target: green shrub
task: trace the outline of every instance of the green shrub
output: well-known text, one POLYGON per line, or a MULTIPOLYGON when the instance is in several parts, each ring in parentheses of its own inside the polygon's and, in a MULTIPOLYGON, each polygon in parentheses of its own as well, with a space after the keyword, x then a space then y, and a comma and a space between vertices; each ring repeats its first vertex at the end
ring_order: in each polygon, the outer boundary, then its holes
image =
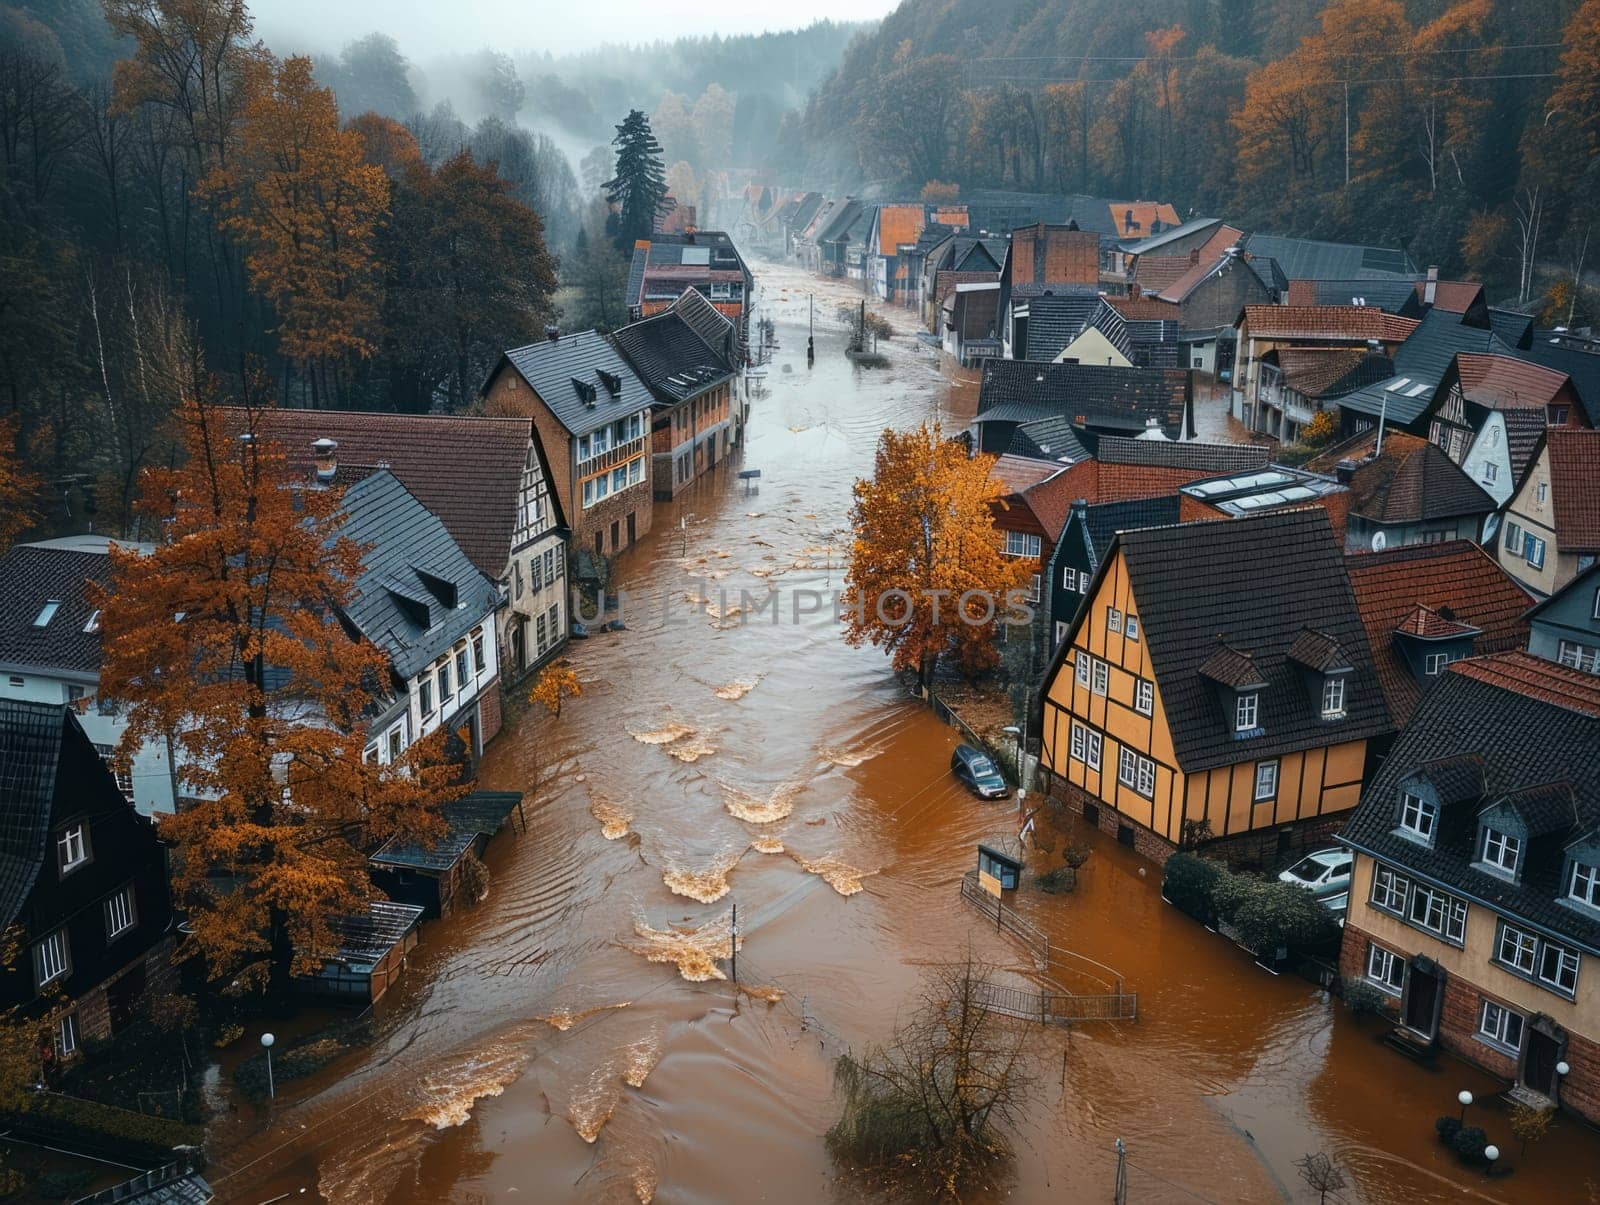
POLYGON ((1073 867, 1067 864, 1036 876, 1036 884, 1043 891, 1054 894, 1072 892, 1077 886, 1077 870, 1073 867))
MULTIPOLYGON (((300 1041, 288 1049, 274 1051, 271 1064, 271 1084, 280 1085, 312 1075, 350 1051, 370 1042, 374 1036, 371 1021, 367 1018, 351 1018, 337 1023, 300 1041)), ((241 1063, 234 1072, 235 1083, 246 1096, 256 1101, 269 1096, 269 1078, 266 1052, 262 1050, 241 1063)))
POLYGON ((1440 1140, 1448 1144, 1453 1142, 1454 1137, 1463 1129, 1463 1123, 1454 1115, 1439 1116, 1435 1124, 1436 1132, 1440 1140))
POLYGON ((1381 1014, 1387 1011, 1388 997, 1378 988, 1366 980, 1356 977, 1347 977, 1342 980, 1340 993, 1346 1004, 1355 1014, 1381 1014))
POLYGON ((56 1139, 75 1140, 141 1157, 166 1157, 175 1147, 200 1145, 205 1135, 202 1127, 144 1114, 86 1099, 49 1093, 37 1093, 29 1096, 14 1118, 18 1128, 27 1133, 56 1139))
POLYGON ((1449 1140, 1449 1144, 1462 1159, 1468 1162, 1476 1163, 1484 1161, 1484 1151, 1487 1145, 1487 1134, 1481 1127, 1468 1126, 1459 1129, 1449 1140))
POLYGON ((1226 871, 1216 863, 1191 853, 1177 852, 1168 857, 1164 869, 1163 894, 1172 904, 1190 916, 1203 922, 1209 922, 1214 912, 1213 890, 1226 871))
POLYGON ((1340 931, 1335 918, 1310 892, 1299 886, 1274 880, 1249 880, 1228 918, 1246 946, 1266 956, 1283 947, 1313 948, 1337 941, 1340 931))

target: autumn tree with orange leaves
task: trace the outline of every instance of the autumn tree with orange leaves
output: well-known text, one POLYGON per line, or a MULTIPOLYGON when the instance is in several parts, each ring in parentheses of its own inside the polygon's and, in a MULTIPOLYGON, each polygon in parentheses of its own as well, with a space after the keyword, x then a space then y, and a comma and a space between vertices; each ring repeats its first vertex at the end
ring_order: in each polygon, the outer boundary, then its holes
POLYGON ((33 521, 35 497, 40 486, 38 479, 22 467, 15 453, 17 423, 13 420, 0 420, 0 551, 5 548, 33 521))
POLYGON ((845 641, 856 646, 869 642, 890 652, 895 670, 916 670, 926 686, 938 656, 953 649, 968 673, 991 667, 999 659, 993 644, 997 623, 1017 616, 1024 586, 1035 567, 1030 560, 1003 556, 1002 538, 993 523, 993 509, 1007 491, 989 475, 995 456, 969 457, 962 443, 945 439, 937 423, 909 431, 885 430, 879 440, 873 477, 856 481, 851 518, 854 535, 840 608, 846 622, 845 641))
POLYGON ((438 807, 462 792, 459 768, 446 762, 443 731, 411 746, 397 765, 364 760, 369 716, 390 689, 384 655, 340 622, 361 566, 362 550, 340 534, 341 490, 308 488, 287 469, 282 449, 256 432, 263 412, 256 404, 229 410, 189 397, 178 414, 186 460, 179 468, 144 471, 142 505, 165 524, 166 540, 149 554, 112 550, 113 580, 98 596, 103 632, 102 692, 126 705, 129 724, 120 756, 151 740, 170 741, 185 806, 162 823, 162 835, 175 843, 173 885, 212 976, 250 987, 285 987, 291 973, 313 972, 336 947, 329 918, 362 913, 373 893, 365 858, 376 844, 397 833, 426 841, 443 833, 438 807))
POLYGON ((253 289, 276 309, 280 350, 299 369, 313 407, 346 398, 351 369, 376 351, 381 297, 381 267, 375 251, 379 226, 389 206, 389 185, 382 168, 368 161, 362 135, 341 127, 333 91, 315 84, 310 58, 290 56, 263 77, 245 105, 240 154, 232 164, 213 173, 205 188, 223 196, 224 225, 247 247, 245 263, 253 289))

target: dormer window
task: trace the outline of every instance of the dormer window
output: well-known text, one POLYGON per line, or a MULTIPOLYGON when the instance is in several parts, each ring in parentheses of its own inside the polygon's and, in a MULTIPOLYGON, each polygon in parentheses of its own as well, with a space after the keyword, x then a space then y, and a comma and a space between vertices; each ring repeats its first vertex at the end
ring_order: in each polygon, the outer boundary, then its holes
POLYGON ((1481 830, 1479 856, 1481 864, 1491 870, 1510 876, 1516 876, 1522 841, 1517 837, 1484 824, 1481 830))
POLYGON ((49 600, 43 606, 33 622, 33 628, 46 628, 62 605, 60 600, 49 600))
POLYGON ((1600 867, 1575 860, 1571 864, 1571 870, 1568 885, 1568 897, 1573 901, 1594 908, 1600 909, 1600 867))
POLYGON ((1259 695, 1255 692, 1238 695, 1236 699, 1235 716, 1235 731, 1241 733, 1250 731, 1257 728, 1259 695))
POLYGON ((1346 681, 1343 676, 1330 676, 1325 679, 1322 687, 1320 712, 1323 719, 1341 719, 1346 713, 1345 702, 1345 687, 1346 681))
POLYGON ((1437 804, 1407 791, 1403 794, 1400 821, 1400 829, 1406 834, 1431 844, 1437 826, 1438 812, 1437 804))

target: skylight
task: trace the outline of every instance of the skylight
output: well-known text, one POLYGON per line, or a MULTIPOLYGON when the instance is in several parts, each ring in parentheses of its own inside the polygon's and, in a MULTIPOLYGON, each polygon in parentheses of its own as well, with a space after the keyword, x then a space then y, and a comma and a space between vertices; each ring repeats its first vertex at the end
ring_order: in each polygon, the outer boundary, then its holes
POLYGON ((1427 391, 1430 387, 1425 383, 1419 383, 1414 385, 1406 391, 1405 396, 1410 397, 1415 397, 1427 391))
POLYGON ((101 610, 97 609, 92 611, 85 624, 83 630, 86 633, 91 633, 99 631, 101 610))
POLYGON ((1386 387, 1388 391, 1398 391, 1411 383, 1410 377, 1402 377, 1392 382, 1386 387))
POLYGON ((35 628, 44 628, 49 624, 61 606, 61 600, 48 600, 32 623, 35 628))

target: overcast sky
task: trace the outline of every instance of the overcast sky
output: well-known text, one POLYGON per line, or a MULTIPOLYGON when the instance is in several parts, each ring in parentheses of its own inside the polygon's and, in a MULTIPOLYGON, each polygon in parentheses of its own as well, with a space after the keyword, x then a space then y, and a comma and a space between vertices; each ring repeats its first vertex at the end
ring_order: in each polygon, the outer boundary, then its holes
POLYGON ((898 0, 803 0, 781 8, 747 0, 507 0, 251 0, 257 34, 279 53, 337 47, 376 29, 394 36, 409 59, 424 60, 434 53, 476 50, 488 46, 511 53, 533 50, 560 54, 601 44, 646 42, 686 35, 734 34, 803 26, 817 19, 864 20, 882 17, 898 0))

